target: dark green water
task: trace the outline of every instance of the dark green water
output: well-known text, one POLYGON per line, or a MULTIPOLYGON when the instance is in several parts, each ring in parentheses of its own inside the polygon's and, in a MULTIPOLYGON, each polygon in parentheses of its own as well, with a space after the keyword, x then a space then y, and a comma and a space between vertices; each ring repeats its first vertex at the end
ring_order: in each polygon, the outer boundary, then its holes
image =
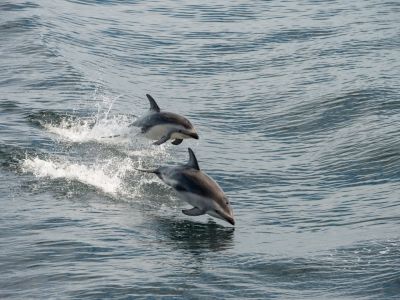
POLYGON ((395 1, 204 1, 198 3, 187 1, 17 1, 0 1, 0 299, 104 299, 169 298, 214 299, 398 299, 400 292, 400 50, 400 4, 395 1), (189 206, 178 199, 175 193, 155 177, 138 173, 134 168, 183 163, 187 160, 187 146, 194 149, 201 167, 221 185, 230 199, 237 223, 236 227, 205 216, 189 218, 180 212, 189 206), (185 141, 179 146, 166 145, 156 148, 127 125, 148 110, 145 93, 152 94, 162 108, 185 115, 195 124, 200 136, 200 141, 185 141), (108 139, 102 137, 118 134, 123 137, 108 139))

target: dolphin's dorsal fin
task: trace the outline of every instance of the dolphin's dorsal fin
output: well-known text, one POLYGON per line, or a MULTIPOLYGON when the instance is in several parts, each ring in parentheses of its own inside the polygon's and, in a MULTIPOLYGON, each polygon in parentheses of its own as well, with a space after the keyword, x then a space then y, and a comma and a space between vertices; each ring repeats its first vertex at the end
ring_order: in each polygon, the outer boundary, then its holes
POLYGON ((188 148, 189 154, 189 160, 187 164, 189 166, 192 168, 199 170, 200 170, 196 157, 192 149, 190 148, 188 148))
POLYGON ((150 110, 158 112, 160 112, 160 109, 158 105, 152 96, 148 94, 146 94, 147 97, 150 103, 150 110))

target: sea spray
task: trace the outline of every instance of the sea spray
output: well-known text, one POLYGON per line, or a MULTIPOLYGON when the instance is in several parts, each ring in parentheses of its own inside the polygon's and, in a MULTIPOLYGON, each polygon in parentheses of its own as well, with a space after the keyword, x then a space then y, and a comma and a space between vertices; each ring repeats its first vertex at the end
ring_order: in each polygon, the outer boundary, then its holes
POLYGON ((129 126, 133 121, 132 117, 124 115, 116 115, 109 117, 100 119, 92 118, 64 118, 58 123, 51 123, 53 122, 43 124, 43 127, 49 132, 55 134, 61 138, 68 141, 80 143, 94 141, 105 143, 126 144, 132 136, 136 136, 138 133, 129 126))
POLYGON ((95 187, 100 190, 111 195, 115 195, 121 191, 123 187, 123 177, 130 168, 130 163, 125 163, 119 164, 120 168, 114 172, 110 172, 110 167, 115 163, 111 160, 105 164, 94 164, 89 166, 82 164, 66 161, 58 161, 55 159, 42 159, 38 157, 31 158, 26 158, 22 163, 21 167, 23 172, 31 172, 37 177, 47 177, 52 179, 61 178, 68 180, 76 180, 95 187))

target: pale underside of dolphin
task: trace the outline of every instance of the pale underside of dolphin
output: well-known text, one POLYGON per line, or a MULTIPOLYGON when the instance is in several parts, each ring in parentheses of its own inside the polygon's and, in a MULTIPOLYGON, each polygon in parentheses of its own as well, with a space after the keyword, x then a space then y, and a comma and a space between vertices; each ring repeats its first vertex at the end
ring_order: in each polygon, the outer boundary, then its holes
POLYGON ((161 111, 153 97, 146 93, 146 95, 150 103, 150 109, 149 113, 141 117, 130 126, 136 126, 141 128, 141 131, 148 139, 155 140, 154 145, 160 145, 171 139, 173 145, 179 145, 185 139, 191 138, 198 139, 199 137, 194 127, 189 120, 182 116, 172 112, 161 111))
POLYGON ((197 216, 207 214, 226 221, 233 225, 235 224, 233 213, 228 199, 219 185, 210 177, 200 170, 197 160, 192 150, 188 147, 189 155, 189 160, 187 164, 174 167, 168 167, 166 166, 151 170, 138 169, 142 171, 155 174, 165 183, 173 188, 181 199, 187 202, 194 207, 190 209, 182 210, 183 213, 189 216, 197 216))

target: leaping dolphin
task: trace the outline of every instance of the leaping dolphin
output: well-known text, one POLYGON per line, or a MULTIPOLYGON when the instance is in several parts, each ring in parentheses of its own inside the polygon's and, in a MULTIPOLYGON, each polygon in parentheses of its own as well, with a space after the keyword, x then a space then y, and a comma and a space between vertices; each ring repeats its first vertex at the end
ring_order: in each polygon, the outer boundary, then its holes
POLYGON ((140 118, 130 125, 133 126, 141 127, 141 131, 148 139, 157 140, 152 144, 156 145, 160 145, 171 139, 173 145, 179 145, 184 139, 191 138, 198 139, 199 137, 192 124, 185 117, 171 112, 161 111, 156 102, 151 95, 147 94, 146 95, 150 103, 150 109, 149 113, 140 118))
POLYGON ((210 177, 200 170, 196 157, 191 148, 188 148, 189 154, 189 160, 187 164, 171 167, 164 166, 151 170, 137 169, 140 171, 156 174, 162 181, 173 188, 181 199, 187 202, 194 207, 190 209, 182 210, 183 213, 189 216, 197 216, 207 214, 226 221, 233 225, 235 224, 233 213, 228 199, 219 185, 210 177))

